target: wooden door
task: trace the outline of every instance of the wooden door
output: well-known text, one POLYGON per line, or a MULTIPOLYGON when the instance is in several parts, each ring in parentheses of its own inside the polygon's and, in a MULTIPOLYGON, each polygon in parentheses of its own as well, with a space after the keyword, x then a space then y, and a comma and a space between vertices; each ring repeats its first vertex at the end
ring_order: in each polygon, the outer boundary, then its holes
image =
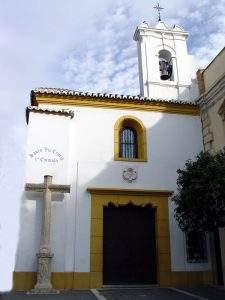
POLYGON ((155 230, 155 210, 150 205, 143 207, 136 206, 132 204, 117 207, 110 203, 104 210, 103 239, 103 285, 127 285, 150 284, 156 284, 156 253, 155 230))

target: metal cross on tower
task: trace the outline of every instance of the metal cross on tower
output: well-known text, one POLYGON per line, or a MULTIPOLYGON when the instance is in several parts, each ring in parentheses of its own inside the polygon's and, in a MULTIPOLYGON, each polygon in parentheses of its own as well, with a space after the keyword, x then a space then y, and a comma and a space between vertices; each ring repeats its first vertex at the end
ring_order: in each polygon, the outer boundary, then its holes
POLYGON ((161 7, 160 6, 158 2, 157 5, 152 8, 156 9, 158 12, 158 21, 161 21, 161 10, 165 9, 161 7))

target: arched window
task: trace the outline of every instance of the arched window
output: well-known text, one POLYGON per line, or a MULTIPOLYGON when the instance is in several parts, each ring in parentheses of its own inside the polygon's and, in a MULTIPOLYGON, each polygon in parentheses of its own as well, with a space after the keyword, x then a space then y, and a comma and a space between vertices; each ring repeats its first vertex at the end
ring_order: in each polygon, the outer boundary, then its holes
POLYGON ((120 130, 120 143, 119 141, 120 147, 119 156, 122 158, 138 158, 138 151, 137 134, 135 129, 131 127, 129 127, 125 126, 127 127, 122 127, 120 130))
POLYGON ((146 138, 146 131, 144 126, 140 120, 135 117, 131 116, 124 116, 118 119, 114 127, 114 160, 135 161, 147 161, 146 138))
POLYGON ((159 51, 159 61, 160 79, 163 80, 167 80, 172 81, 174 80, 173 71, 173 66, 171 53, 167 50, 164 49, 159 51))

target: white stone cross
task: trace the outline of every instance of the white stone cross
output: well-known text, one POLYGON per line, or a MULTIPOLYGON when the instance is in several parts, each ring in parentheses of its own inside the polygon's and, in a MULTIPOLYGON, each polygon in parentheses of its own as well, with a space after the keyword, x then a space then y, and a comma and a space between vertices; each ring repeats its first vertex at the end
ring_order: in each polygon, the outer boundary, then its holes
POLYGON ((52 252, 51 254, 50 237, 51 213, 51 200, 52 192, 70 193, 70 185, 60 185, 52 184, 52 176, 48 175, 44 175, 44 183, 40 184, 28 183, 25 186, 25 190, 28 191, 43 192, 43 207, 42 220, 41 239, 40 248, 37 254, 38 263, 37 270, 37 282, 34 289, 30 293, 39 293, 43 294, 48 293, 55 293, 59 292, 52 288, 51 279, 51 261, 53 256, 54 256, 52 252))

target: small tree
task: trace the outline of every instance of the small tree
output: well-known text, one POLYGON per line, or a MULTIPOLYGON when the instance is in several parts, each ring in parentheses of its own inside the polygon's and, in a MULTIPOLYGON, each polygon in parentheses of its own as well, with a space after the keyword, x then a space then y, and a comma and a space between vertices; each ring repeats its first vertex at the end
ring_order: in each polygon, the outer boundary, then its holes
MULTIPOLYGON (((215 246, 219 254, 218 247, 219 247, 219 241, 218 228, 225 227, 225 150, 223 150, 214 155, 207 152, 202 152, 196 156, 196 160, 193 161, 189 160, 185 163, 185 168, 177 170, 178 176, 177 182, 178 188, 178 193, 171 198, 176 203, 175 213, 175 217, 182 231, 186 232, 191 231, 196 231, 213 232, 215 237, 215 246)), ((217 268, 220 268, 219 264, 221 259, 217 257, 217 268)))

